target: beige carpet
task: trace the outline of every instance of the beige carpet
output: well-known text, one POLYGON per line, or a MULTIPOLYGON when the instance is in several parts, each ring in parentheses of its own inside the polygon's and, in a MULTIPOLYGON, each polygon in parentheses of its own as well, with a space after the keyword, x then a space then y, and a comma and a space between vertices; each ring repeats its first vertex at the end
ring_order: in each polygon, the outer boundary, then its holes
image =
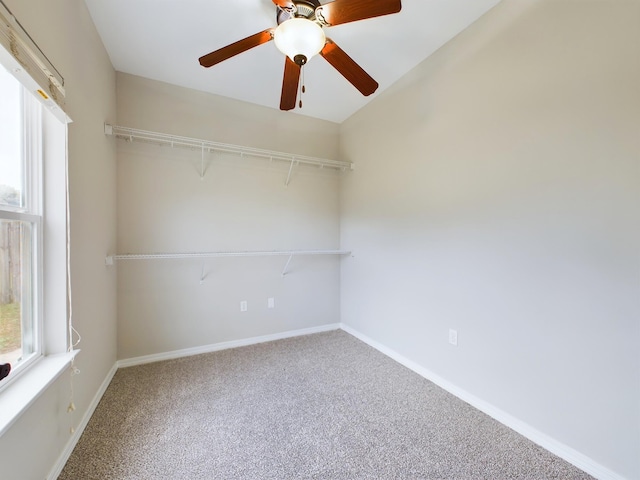
POLYGON ((591 477, 344 332, 334 331, 118 370, 61 475, 59 480, 122 479, 473 479, 583 479, 591 477))

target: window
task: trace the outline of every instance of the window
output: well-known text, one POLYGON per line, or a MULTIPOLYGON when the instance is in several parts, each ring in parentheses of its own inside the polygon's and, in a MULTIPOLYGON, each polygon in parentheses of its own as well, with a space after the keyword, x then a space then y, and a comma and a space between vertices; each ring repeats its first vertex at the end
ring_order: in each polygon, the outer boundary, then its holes
POLYGON ((4 434, 14 422, 73 361, 79 337, 72 326, 70 307, 72 303, 68 270, 69 259, 67 165, 67 124, 71 122, 65 110, 65 95, 63 78, 0 0, 0 366, 12 364, 9 376, 0 380, 0 437, 4 434))
MULTIPOLYGON (((41 178, 42 165, 41 144, 41 106, 30 93, 25 90, 21 83, 0 64, 0 315, 0 364, 11 364, 11 378, 42 353, 41 290, 40 286, 42 233, 41 178)), ((8 380, 0 380, 0 387, 8 380)))

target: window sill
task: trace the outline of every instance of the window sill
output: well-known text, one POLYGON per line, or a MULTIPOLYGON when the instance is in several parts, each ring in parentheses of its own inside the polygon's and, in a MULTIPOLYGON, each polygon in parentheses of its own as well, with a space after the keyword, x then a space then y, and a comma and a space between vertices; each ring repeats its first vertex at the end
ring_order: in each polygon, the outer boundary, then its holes
POLYGON ((0 394, 0 437, 4 434, 11 426, 33 403, 46 389, 50 385, 55 381, 71 362, 79 350, 75 350, 69 353, 45 356, 39 360, 18 378, 0 394))

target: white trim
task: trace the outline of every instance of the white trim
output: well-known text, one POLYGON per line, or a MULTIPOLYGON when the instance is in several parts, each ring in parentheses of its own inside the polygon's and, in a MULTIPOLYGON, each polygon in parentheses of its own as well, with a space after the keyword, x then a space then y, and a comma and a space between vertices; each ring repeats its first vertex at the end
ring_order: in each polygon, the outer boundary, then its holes
POLYGON ((267 342, 288 338, 341 329, 339 324, 336 323, 296 330, 230 341, 179 350, 124 359, 117 362, 118 368, 121 368, 190 356, 257 344, 267 342))
POLYGON ((74 432, 54 466, 47 477, 47 480, 54 480, 58 478, 80 438, 100 401, 113 378, 118 368, 117 363, 115 363, 105 378, 85 413, 80 423, 74 432))
POLYGON ((626 478, 614 472, 585 455, 547 435, 522 421, 448 381, 424 367, 345 324, 341 323, 340 328, 372 347, 469 404, 554 454, 600 480, 624 480, 626 478))
POLYGON ((11 388, 3 390, 0 396, 0 437, 4 434, 13 424, 35 401, 61 374, 71 362, 79 350, 67 353, 47 356, 41 358, 11 384, 11 388))

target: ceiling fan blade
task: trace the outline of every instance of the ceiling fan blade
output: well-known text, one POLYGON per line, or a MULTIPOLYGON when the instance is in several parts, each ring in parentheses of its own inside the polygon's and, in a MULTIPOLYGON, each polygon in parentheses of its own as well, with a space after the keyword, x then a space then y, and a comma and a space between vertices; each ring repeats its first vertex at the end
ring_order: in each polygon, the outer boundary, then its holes
POLYGON ((285 57, 285 65, 282 89, 280 107, 281 110, 290 110, 295 108, 301 67, 294 62, 289 57, 285 57))
POLYGON ((294 13, 298 10, 297 9, 296 5, 291 1, 285 0, 272 0, 274 4, 280 8, 282 10, 289 13, 294 13))
POLYGON ((346 23, 390 14, 397 13, 401 10, 401 0, 336 0, 320 6, 316 10, 316 16, 324 23, 328 25, 337 25, 346 23))
POLYGON ((230 58, 269 41, 273 39, 272 29, 269 29, 255 34, 226 46, 201 57, 199 59, 200 64, 204 67, 210 67, 230 58))
POLYGON ((325 59, 365 96, 370 95, 375 92, 379 85, 372 77, 368 74, 350 57, 336 44, 327 38, 327 42, 320 53, 325 59))

